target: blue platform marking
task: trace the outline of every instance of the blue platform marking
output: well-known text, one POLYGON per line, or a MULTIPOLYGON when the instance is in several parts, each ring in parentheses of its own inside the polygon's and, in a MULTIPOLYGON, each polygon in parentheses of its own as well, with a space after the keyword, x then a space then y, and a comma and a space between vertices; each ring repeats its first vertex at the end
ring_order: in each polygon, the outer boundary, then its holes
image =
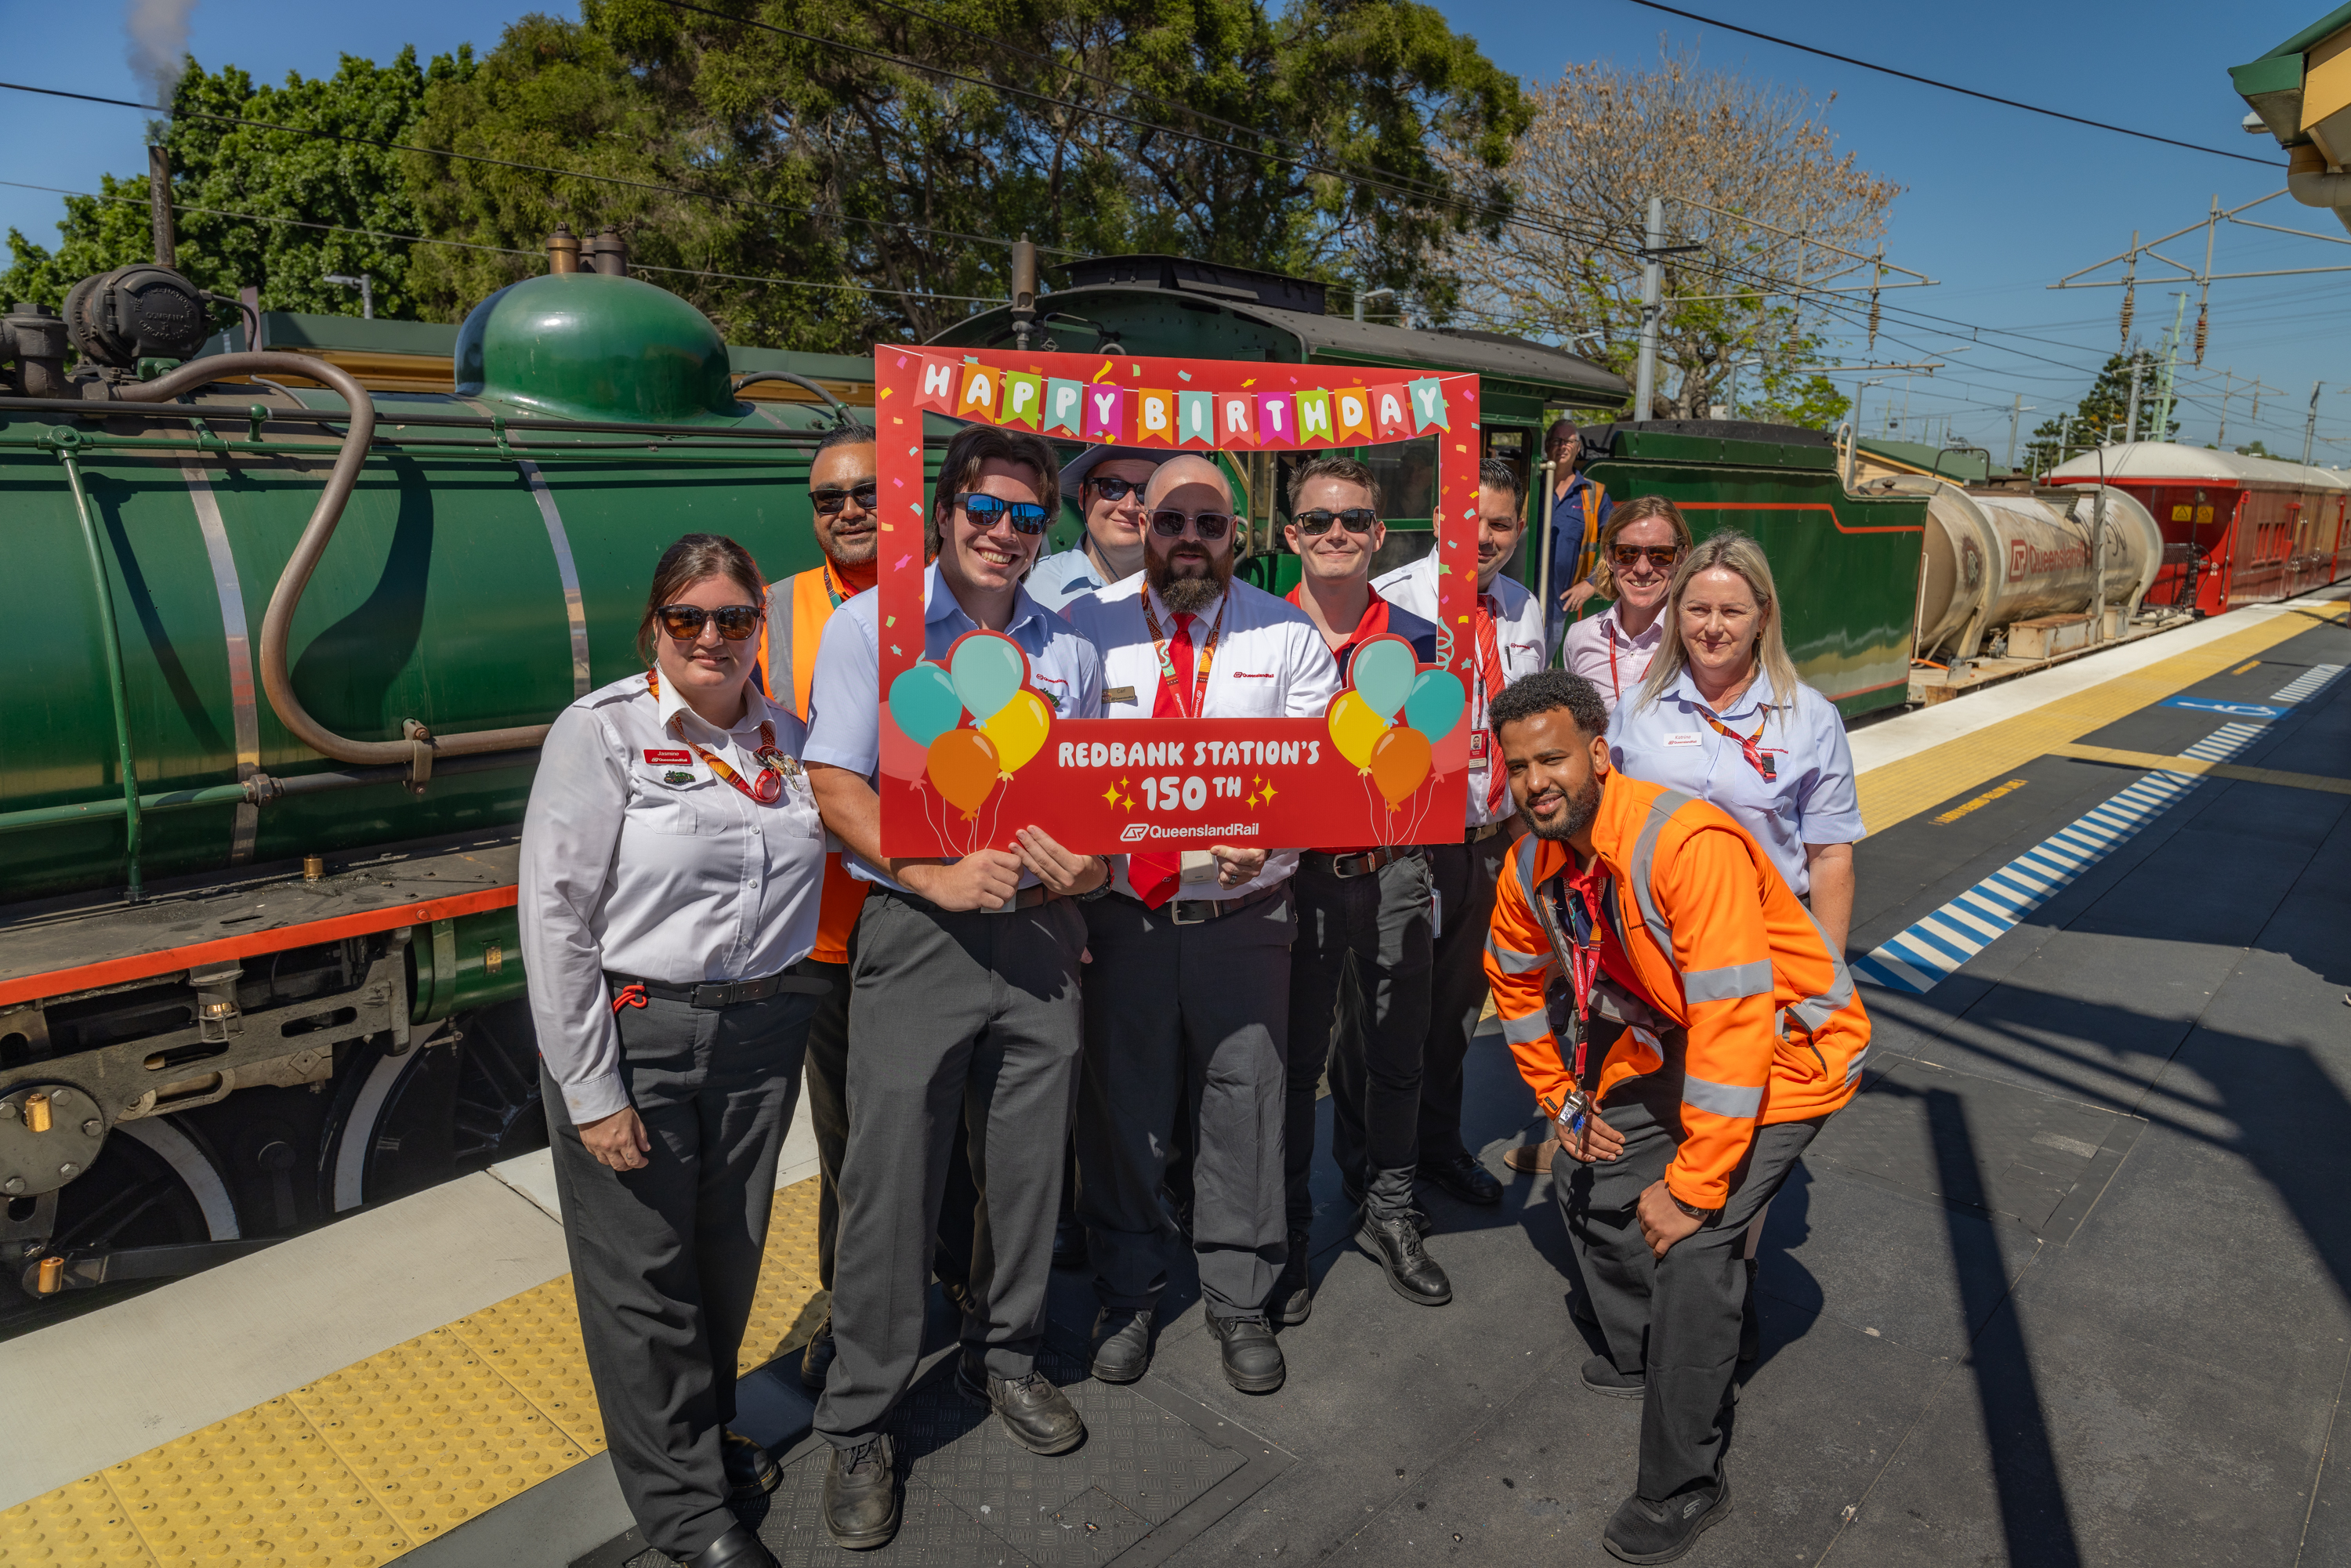
POLYGON ((2282 707, 2252 703, 2230 702, 2213 699, 2179 696, 2164 700, 2159 706, 2222 714, 2240 718, 2268 720, 2281 716, 2286 710, 2282 707))

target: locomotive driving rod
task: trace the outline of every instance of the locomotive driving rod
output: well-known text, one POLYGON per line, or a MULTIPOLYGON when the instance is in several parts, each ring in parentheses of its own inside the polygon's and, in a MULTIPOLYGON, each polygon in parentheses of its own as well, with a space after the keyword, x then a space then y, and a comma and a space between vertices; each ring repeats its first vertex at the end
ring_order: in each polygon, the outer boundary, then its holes
POLYGON ((263 350, 209 356, 147 382, 115 388, 118 402, 162 402, 229 374, 272 371, 322 382, 343 398, 350 409, 349 425, 328 482, 273 591, 263 620, 259 642, 260 683, 274 711, 294 738, 327 757, 353 764, 406 765, 417 782, 429 777, 434 758, 538 747, 552 726, 527 726, 434 737, 418 721, 407 721, 408 737, 397 741, 359 741, 329 730, 306 711, 292 686, 287 664, 290 626, 300 597, 331 538, 371 444, 377 417, 369 393, 342 368, 309 356, 263 350))

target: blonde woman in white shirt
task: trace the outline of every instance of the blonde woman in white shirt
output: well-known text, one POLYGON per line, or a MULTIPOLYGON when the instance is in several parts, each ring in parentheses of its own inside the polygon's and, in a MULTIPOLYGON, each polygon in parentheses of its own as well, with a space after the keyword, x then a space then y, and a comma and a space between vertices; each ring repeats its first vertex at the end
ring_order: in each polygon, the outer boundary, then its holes
POLYGON ((757 1284, 782 1137, 792 1114, 810 1024, 826 981, 795 972, 817 935, 824 832, 799 763, 801 721, 751 683, 766 581, 750 555, 730 538, 694 533, 674 544, 657 565, 639 641, 649 668, 588 695, 559 714, 546 741, 524 824, 518 907, 558 1187, 587 1356, 622 1491, 649 1543, 696 1568, 770 1568, 775 1560, 727 1506, 774 1486, 776 1465, 756 1442, 729 1432, 736 1363, 757 1284))

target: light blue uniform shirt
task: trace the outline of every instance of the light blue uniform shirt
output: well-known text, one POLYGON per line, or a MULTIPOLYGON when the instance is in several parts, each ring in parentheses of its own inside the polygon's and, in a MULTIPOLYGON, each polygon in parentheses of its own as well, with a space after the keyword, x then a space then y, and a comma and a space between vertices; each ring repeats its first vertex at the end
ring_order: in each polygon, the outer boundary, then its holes
POLYGON ((1067 606, 1076 599, 1111 586, 1101 568, 1081 547, 1061 551, 1038 562, 1022 586, 1046 610, 1066 614, 1067 606))
POLYGON ((1865 832, 1857 802, 1854 766, 1843 722, 1832 701, 1800 682, 1792 711, 1782 706, 1763 723, 1773 696, 1768 675, 1762 674, 1717 718, 1740 737, 1753 736, 1762 722, 1759 748, 1772 758, 1777 777, 1767 783, 1737 743, 1717 733, 1701 716, 1708 711, 1685 670, 1655 703, 1639 706, 1630 695, 1611 718, 1611 753, 1614 766, 1633 778, 1666 785, 1721 807, 1761 844, 1792 891, 1801 896, 1810 893, 1805 846, 1856 842, 1865 832))
MULTIPOLYGON (((879 591, 870 590, 848 599, 830 618, 821 637, 812 680, 805 760, 834 766, 862 775, 878 789, 881 706, 878 630, 879 591)), ((1031 687, 1054 707, 1057 719, 1100 717, 1102 661, 1094 645, 1023 590, 1017 590, 1012 617, 1005 632, 1029 656, 1031 687)), ((935 562, 925 572, 925 658, 942 664, 956 638, 979 628, 942 581, 935 562)), ((852 876, 904 892, 895 883, 846 850, 842 861, 852 876)), ((1035 883, 1033 874, 1023 873, 1021 886, 1035 883)))

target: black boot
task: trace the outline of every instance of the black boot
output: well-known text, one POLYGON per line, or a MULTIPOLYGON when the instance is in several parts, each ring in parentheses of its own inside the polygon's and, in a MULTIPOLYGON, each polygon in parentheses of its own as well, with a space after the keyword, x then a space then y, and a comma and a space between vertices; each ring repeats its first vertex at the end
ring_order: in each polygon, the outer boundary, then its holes
POLYGON ((1729 1489, 1726 1477, 1710 1488, 1684 1492, 1661 1503, 1633 1497, 1624 1501, 1604 1531, 1604 1546, 1612 1555, 1633 1564, 1656 1564, 1678 1560, 1695 1545, 1699 1534, 1729 1512, 1729 1489))
POLYGON ((1288 1236, 1288 1258, 1279 1278, 1268 1312, 1271 1322, 1286 1327, 1301 1324, 1310 1319, 1311 1306, 1310 1234, 1294 1231, 1288 1236))
POLYGON ((780 1469, 764 1446, 730 1429, 722 1432, 722 1456, 730 1502, 749 1502, 763 1496, 777 1485, 780 1469))
POLYGON ((890 1437, 882 1434, 851 1448, 833 1448, 823 1487, 822 1506, 827 1531, 836 1546, 858 1552, 883 1546, 893 1537, 900 1521, 900 1505, 893 1477, 893 1456, 890 1437))
POLYGON ((1065 1215, 1058 1221, 1051 1255, 1052 1267, 1056 1269, 1073 1270, 1084 1267, 1088 1260, 1087 1236, 1083 1224, 1073 1215, 1065 1215))
POLYGON ((1209 1330, 1221 1343, 1223 1369, 1229 1384, 1240 1392, 1256 1394, 1271 1393, 1281 1386, 1287 1373, 1283 1358, 1268 1322, 1261 1316, 1222 1318, 1211 1314, 1207 1320, 1209 1330))
POLYGON ((709 1545, 688 1560, 687 1568, 781 1568, 778 1562, 749 1527, 737 1521, 709 1545))
POLYGON ((1106 1308, 1099 1311, 1092 1333, 1091 1370, 1093 1377, 1101 1382, 1123 1385, 1138 1381, 1147 1371, 1151 1361, 1153 1315, 1146 1312, 1114 1312, 1106 1308))
POLYGON ((967 1398, 992 1406, 1011 1438, 1033 1453, 1048 1456, 1066 1453, 1083 1442, 1086 1433, 1082 1419, 1058 1386, 1036 1370, 1016 1378, 1000 1378, 987 1372, 982 1356, 967 1349, 958 1366, 956 1387, 967 1398))
MULTIPOLYGON (((1428 1236, 1435 1229, 1432 1217, 1416 1202, 1409 1204, 1407 1211, 1416 1233, 1423 1238, 1428 1236)), ((1343 1200, 1353 1208, 1360 1212, 1364 1207, 1366 1196, 1363 1188, 1356 1185, 1350 1179, 1343 1177, 1342 1192, 1343 1200)))
POLYGON ((1475 1206, 1489 1207, 1499 1205, 1503 1193, 1502 1185, 1466 1151, 1456 1149, 1450 1155, 1422 1159, 1416 1173, 1459 1201, 1475 1206))
POLYGON ((1760 1354, 1760 1316, 1757 1291, 1758 1260, 1744 1260, 1746 1288, 1738 1354, 1740 1363, 1752 1363, 1760 1354))
POLYGON ((805 1347, 799 1371, 799 1378, 804 1387, 812 1393, 821 1393, 825 1388, 830 1368, 835 1358, 837 1350, 829 1312, 805 1347))
POLYGON ((1453 1299, 1449 1281, 1441 1267, 1426 1253, 1418 1232, 1409 1218, 1380 1218, 1365 1214, 1361 1222, 1354 1240, 1382 1266, 1396 1293, 1419 1305, 1444 1305, 1453 1299))
POLYGON ((1590 1391, 1608 1396, 1630 1399, 1643 1399, 1646 1394, 1646 1377, 1644 1374, 1626 1375, 1620 1372, 1607 1356, 1593 1356, 1583 1364, 1581 1375, 1582 1383, 1590 1391))

